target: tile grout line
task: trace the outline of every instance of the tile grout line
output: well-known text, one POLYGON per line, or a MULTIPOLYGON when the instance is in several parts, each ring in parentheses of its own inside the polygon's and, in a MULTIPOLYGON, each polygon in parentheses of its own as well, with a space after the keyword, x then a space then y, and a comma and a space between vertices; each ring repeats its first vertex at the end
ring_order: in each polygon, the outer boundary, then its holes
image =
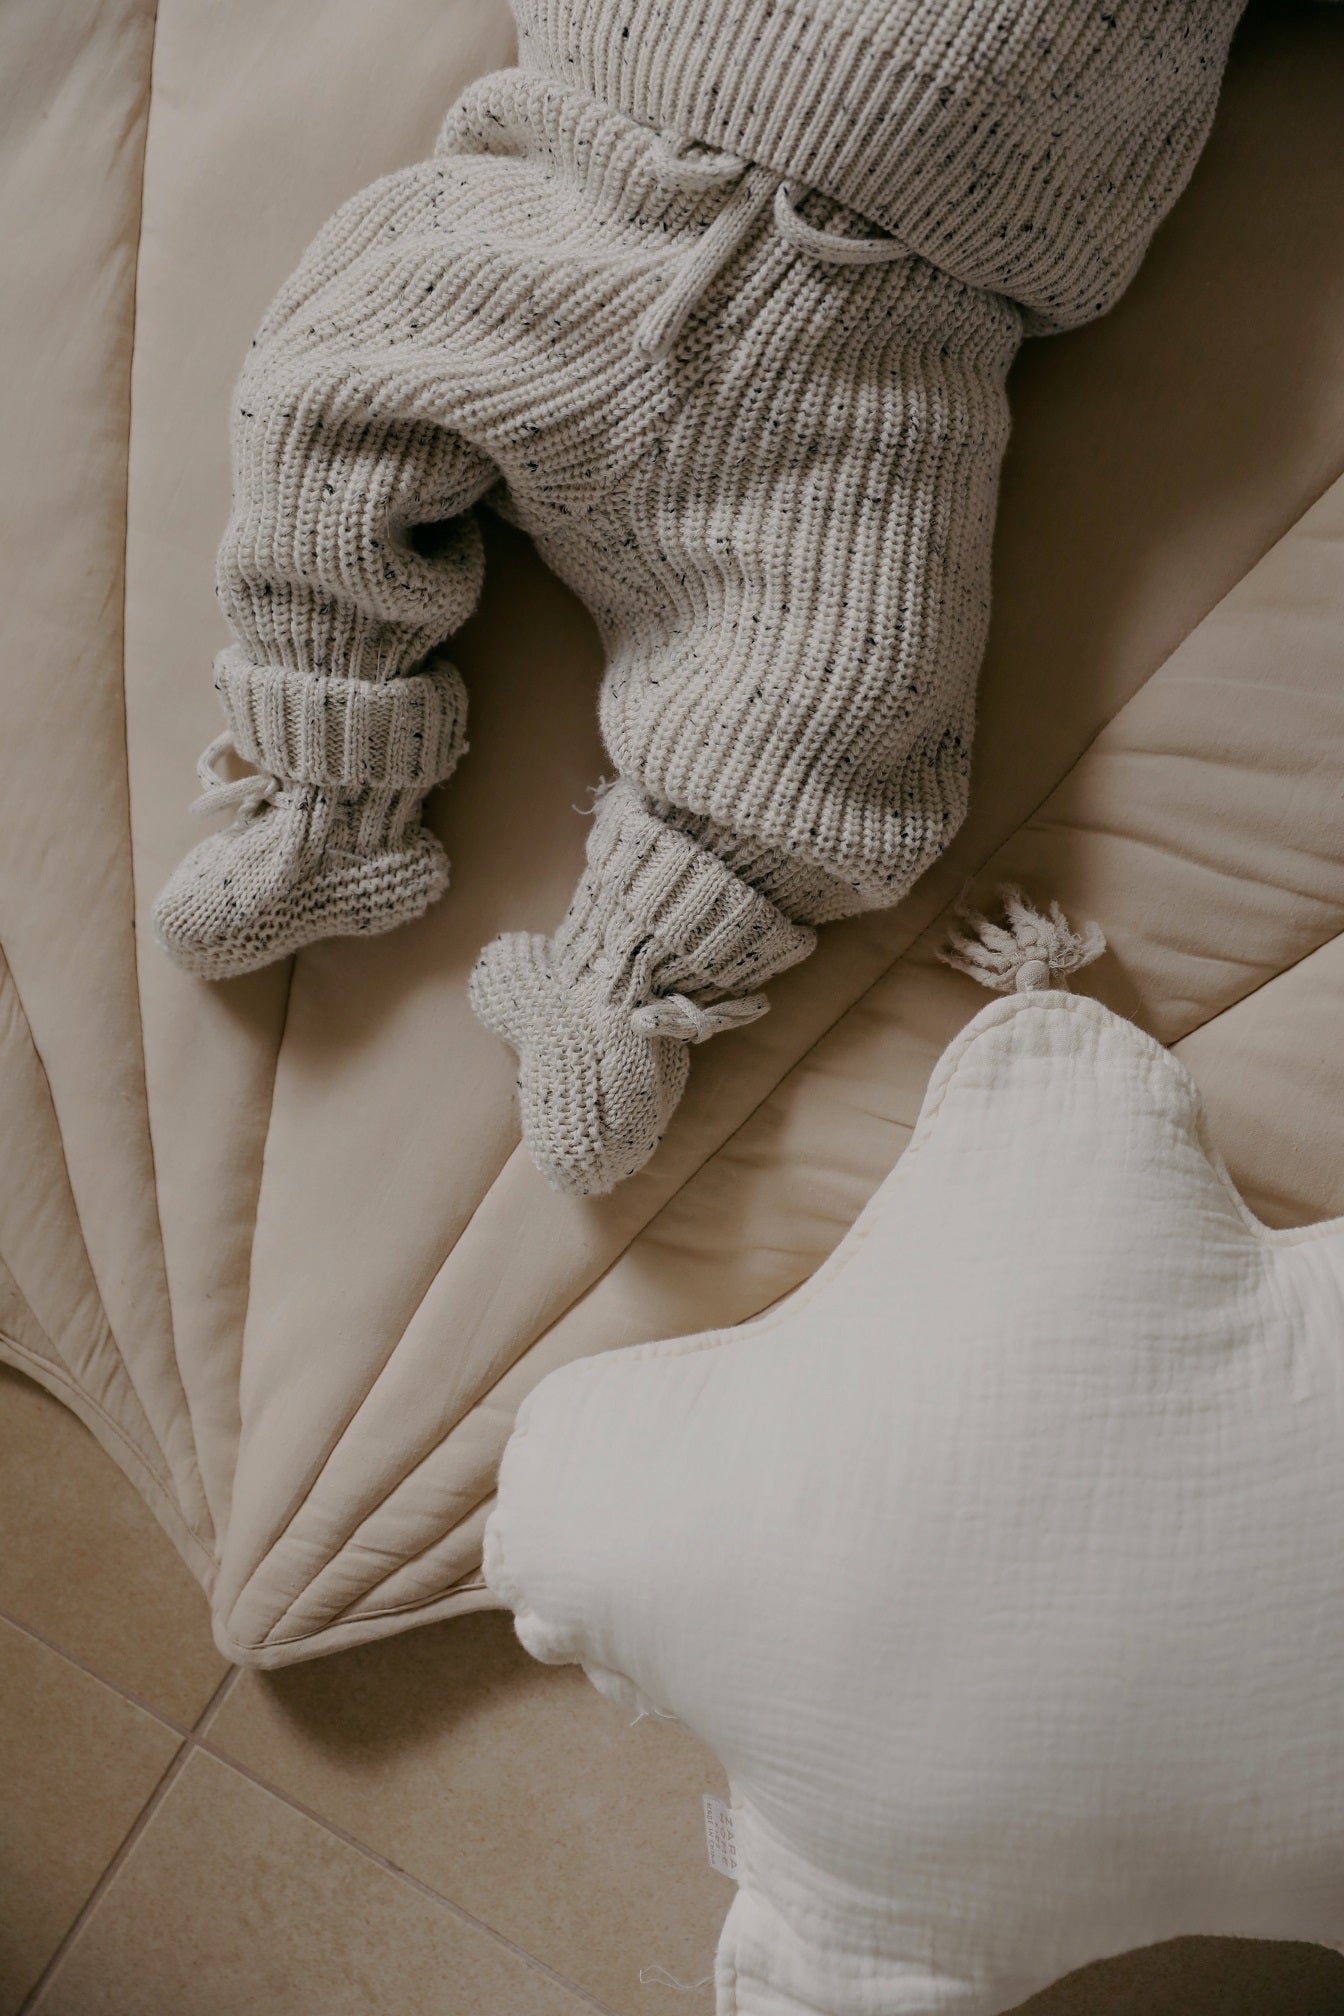
MULTIPOLYGON (((194 1733, 169 1722, 124 1689, 112 1689, 152 1716, 181 1738, 178 1748, 42 1970, 15 2015, 30 2016, 38 2009, 39 2000, 108 1888, 182 1772, 196 1744, 194 1733)), ((192 1729, 207 1728, 239 1677, 241 1668, 231 1667, 215 1688, 192 1729)), ((16 1627, 61 1657, 70 1657, 37 1633, 17 1623, 16 1627)), ((73 1658, 70 1662, 103 1684, 110 1685, 94 1669, 73 1658)), ((0 1612, 6 1622, 14 1623, 7 1613, 0 1612)))
POLYGON ((609 2005, 473 1913, 338 1824, 330 1821, 209 1742, 193 1734, 183 1748, 194 1748, 256 1788, 280 1801, 312 1824, 496 1944, 604 2016, 619 2016, 609 2005))
POLYGON ((0 1606, 0 1623, 6 1624, 119 1696, 183 1740, 191 1734, 189 1726, 178 1721, 129 1688, 100 1671, 85 1659, 52 1639, 32 1625, 0 1606))
POLYGON ((234 1664, 223 1676, 190 1728, 176 1721, 47 1636, 0 1607, 0 1620, 138 1709, 179 1739, 179 1746, 15 2014, 34 2016, 42 1996, 105 1893, 196 1750, 272 1798, 276 1798, 310 1823, 471 1928, 603 2016, 617 2016, 605 2002, 361 1839, 291 1796, 211 1743, 207 1734, 245 1670, 234 1664))
POLYGON ((14 2016, 36 2016, 39 2000, 67 1953, 84 1928, 102 1896, 196 1750, 299 1814, 302 1818, 478 1932, 602 2016, 619 2016, 607 2003, 527 1949, 366 1842, 274 1784, 208 1740, 209 1731, 246 1670, 240 1665, 230 1665, 192 1725, 182 1724, 1 1606, 0 1623, 6 1624, 111 1691, 178 1738, 179 1747, 14 2016))
POLYGON ((488 1923, 381 1852, 258 1774, 209 1741, 207 1734, 245 1670, 236 1664, 227 1670, 190 1728, 179 1722, 2 1607, 0 1620, 131 1704, 179 1739, 179 1747, 18 2009, 15 2016, 36 2016, 38 2000, 189 1760, 197 1750, 269 1796, 274 1797, 317 1828, 412 1889, 584 2003, 601 2016, 618 2016, 608 2004, 488 1923))
POLYGON ((230 1666, 200 1713, 188 1734, 189 1743, 203 1747, 203 1740, 214 1721, 242 1676, 244 1668, 235 1664, 230 1666))
POLYGON ((31 2016, 38 2008, 40 1999, 72 1946, 85 1927, 111 1882, 141 1837, 169 1791, 181 1773, 192 1747, 190 1738, 185 1738, 158 1781, 28 1994, 16 2012, 16 2016, 31 2016))

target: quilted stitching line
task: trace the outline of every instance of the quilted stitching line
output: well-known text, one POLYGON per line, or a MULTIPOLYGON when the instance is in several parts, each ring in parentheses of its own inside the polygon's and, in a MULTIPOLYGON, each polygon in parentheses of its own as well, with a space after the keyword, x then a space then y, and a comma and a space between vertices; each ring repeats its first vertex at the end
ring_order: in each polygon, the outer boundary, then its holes
MULTIPOLYGON (((486 1198, 509 1166, 525 1153, 520 1141, 513 1146, 449 1247, 436 1264, 400 1336, 394 1340, 370 1377, 356 1405, 320 1456, 311 1465, 286 1514, 284 1525, 239 1589, 230 1610, 230 1617, 240 1608, 270 1561, 275 1549, 307 1507, 327 1467, 347 1436, 351 1434, 383 1375, 392 1361, 403 1339, 418 1316, 441 1271, 470 1227, 486 1198)), ((363 1513, 344 1535, 339 1546, 333 1549, 330 1558, 334 1559, 365 1520, 374 1517, 432 1452, 428 1451, 399 1476, 367 1511, 363 1513)), ((272 1634, 291 1614, 298 1600, 297 1595, 274 1621, 266 1636, 266 1647, 304 1642, 315 1635, 304 1631, 289 1637, 277 1637, 272 1634)), ((501 1380, 537 1339, 531 1338, 497 1376, 501 1380)), ((286 996, 286 1024, 294 974, 300 954, 290 960, 290 986, 286 996)), ((341 1620, 360 1598, 356 1597, 322 1629, 329 1629, 341 1620)), ((271 1086, 271 1103, 273 1111, 276 1078, 279 1070, 280 1052, 278 1048, 271 1086)), ((460 1517, 467 1518, 491 1494, 487 1493, 460 1517)), ((260 1196, 264 1182, 265 1146, 257 1191, 260 1196)), ((398 1605, 380 1614, 399 1615, 403 1607, 398 1605)), ((479 1405, 490 1389, 472 1400, 471 1406, 479 1405)), ((270 1121, 268 1116, 266 1145, 270 1137, 270 1121)), ((379 1585, 375 1583, 366 1595, 379 1585)), ((413 1602, 408 1608, 418 1608, 413 1602)), ((282 1024, 281 1049, 284 1030, 282 1024)))
POLYGON ((1216 1024, 1221 1019, 1292 973, 1327 947, 1339 942, 1344 936, 1344 932, 1334 932, 1300 954, 1298 958, 1249 988, 1245 992, 1182 1032, 1176 1041, 1183 1042, 1216 1024))
POLYGON ((125 406, 125 480, 123 494, 121 685, 126 846, 130 890, 129 961, 135 1018, 140 1037, 140 1081, 147 1152, 153 1185, 152 1205, 158 1237, 159 1272, 169 1329, 170 1355, 180 1401, 190 1429, 192 1460, 189 1479, 214 1540, 214 1514, 200 1469, 195 1422, 177 1358, 171 1287, 168 1277, 158 1198, 157 1168, 148 1095, 148 1071, 138 965, 138 943, 135 912, 135 863, 126 685, 126 608, 130 531, 130 473, 134 382, 141 254, 143 240, 145 175, 153 106, 153 74, 157 46, 158 0, 154 0, 145 83, 145 108, 140 157, 140 183, 136 241, 131 280, 131 326, 127 360, 125 406))

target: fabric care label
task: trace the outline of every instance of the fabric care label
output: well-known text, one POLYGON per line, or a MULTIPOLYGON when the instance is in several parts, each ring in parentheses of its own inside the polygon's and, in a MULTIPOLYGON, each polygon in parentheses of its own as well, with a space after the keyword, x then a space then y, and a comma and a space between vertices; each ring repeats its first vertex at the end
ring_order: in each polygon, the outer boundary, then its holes
POLYGON ((708 1858, 711 1866, 726 1877, 736 1880, 738 1875, 738 1863, 733 1814, 728 1806, 712 1794, 704 1793, 703 1804, 708 1858))

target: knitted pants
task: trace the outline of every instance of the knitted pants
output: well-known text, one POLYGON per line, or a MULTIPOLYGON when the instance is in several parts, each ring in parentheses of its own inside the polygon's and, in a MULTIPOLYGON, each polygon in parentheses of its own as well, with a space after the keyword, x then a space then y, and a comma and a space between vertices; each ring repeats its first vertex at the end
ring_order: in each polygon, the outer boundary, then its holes
MULTIPOLYGON (((524 68, 483 79, 451 112, 433 159, 361 193, 327 225, 263 322, 234 397, 235 507, 220 557, 220 595, 237 640, 216 671, 232 742, 259 774, 206 792, 240 816, 189 856, 159 899, 156 928, 175 958, 212 978, 249 969, 330 932, 376 932, 415 914, 446 885, 446 864, 418 809, 460 752, 466 696, 442 649, 480 590, 479 502, 518 522, 593 613, 608 657, 600 720, 617 779, 598 799, 580 889, 551 937, 513 934, 486 948, 471 982, 476 1011, 518 1051, 525 1139, 548 1179, 576 1192, 604 1191, 648 1159, 682 1094, 689 1044, 765 1011, 762 983, 812 950, 817 923, 899 899, 951 838, 965 806, 998 471, 1007 434, 1006 372, 1025 330, 1069 325, 1110 304, 1187 175, 1209 123, 1236 7, 1230 0, 1037 0, 1014 11, 985 0, 812 8, 821 64, 829 30, 871 15, 899 172, 860 208, 848 181, 787 118, 753 135, 758 96, 726 131, 722 97, 680 107, 666 132, 614 0, 519 3, 524 68), (912 69, 895 30, 919 14, 928 24, 912 69)), ((638 15, 635 37, 698 7, 669 0, 638 15)), ((757 5, 724 3, 726 46, 757 5)))

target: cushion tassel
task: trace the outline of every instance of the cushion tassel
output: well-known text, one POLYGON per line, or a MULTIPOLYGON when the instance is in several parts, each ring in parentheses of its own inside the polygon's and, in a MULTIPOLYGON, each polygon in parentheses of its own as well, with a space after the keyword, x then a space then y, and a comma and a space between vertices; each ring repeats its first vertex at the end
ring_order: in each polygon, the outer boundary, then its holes
POLYGON ((1075 932, 1057 902, 1052 901, 1046 914, 1035 909, 1017 887, 1008 887, 1000 895, 1006 921, 1000 924, 977 912, 961 908, 938 957, 991 990, 1005 993, 1041 991, 1069 987, 1069 975, 1096 960, 1107 947, 1100 927, 1091 921, 1075 932))

